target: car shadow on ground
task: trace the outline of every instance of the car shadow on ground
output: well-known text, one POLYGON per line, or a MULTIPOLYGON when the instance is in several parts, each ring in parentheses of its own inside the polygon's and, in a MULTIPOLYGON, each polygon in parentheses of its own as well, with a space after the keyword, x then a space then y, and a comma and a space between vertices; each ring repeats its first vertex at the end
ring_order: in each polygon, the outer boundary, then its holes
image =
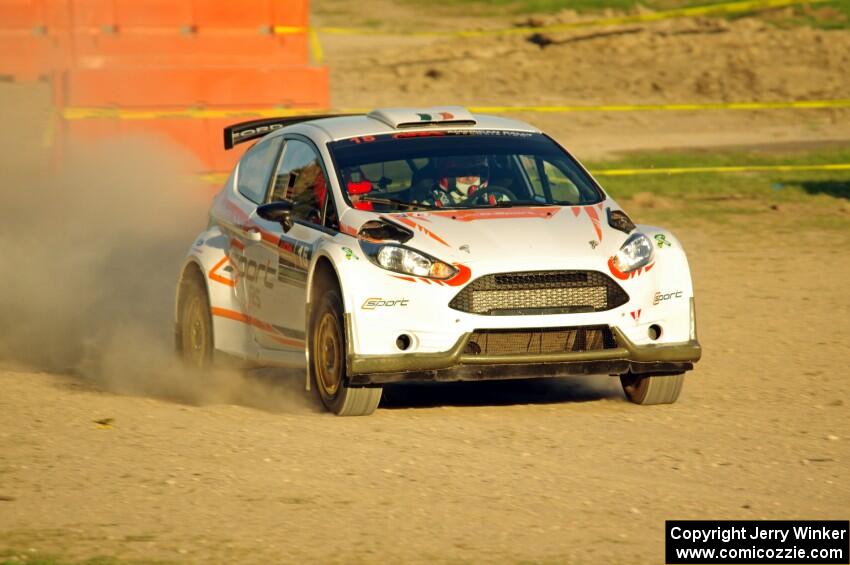
POLYGON ((382 409, 427 408, 443 406, 497 406, 531 404, 550 404, 570 402, 584 402, 615 398, 624 398, 618 379, 602 376, 588 377, 549 378, 447 383, 410 383, 389 385, 385 386, 380 406, 382 409))
MULTIPOLYGON (((226 371, 217 375, 210 373, 195 375, 187 380, 187 375, 170 375, 168 379, 149 379, 129 387, 91 379, 70 371, 56 377, 52 385, 65 390, 113 393, 122 395, 147 397, 178 404, 199 406, 229 404, 245 406, 273 413, 319 413, 326 412, 313 391, 305 391, 305 372, 301 370, 273 369, 255 369, 240 371, 226 371)), ((625 399, 618 379, 604 376, 547 378, 445 383, 409 383, 385 385, 379 409, 433 408, 446 406, 461 407, 475 407, 586 402, 607 399, 625 399)))
POLYGON ((803 181, 788 184, 797 184, 806 192, 813 195, 824 194, 838 198, 842 198, 850 200, 850 180, 828 180, 826 181, 803 181))

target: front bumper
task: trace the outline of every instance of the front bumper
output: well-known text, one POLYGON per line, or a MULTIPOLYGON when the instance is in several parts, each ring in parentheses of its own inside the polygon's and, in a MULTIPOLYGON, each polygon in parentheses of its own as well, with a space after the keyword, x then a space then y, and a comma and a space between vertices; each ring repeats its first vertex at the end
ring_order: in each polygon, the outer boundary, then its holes
POLYGON ((616 326, 611 328, 617 346, 609 349, 538 354, 482 355, 465 354, 464 351, 471 334, 465 334, 446 352, 385 355, 359 355, 349 350, 347 356, 347 371, 350 386, 363 386, 406 381, 437 381, 441 382, 549 377, 589 374, 621 374, 629 372, 640 374, 673 374, 691 370, 701 356, 701 347, 697 340, 671 344, 634 345, 616 326))

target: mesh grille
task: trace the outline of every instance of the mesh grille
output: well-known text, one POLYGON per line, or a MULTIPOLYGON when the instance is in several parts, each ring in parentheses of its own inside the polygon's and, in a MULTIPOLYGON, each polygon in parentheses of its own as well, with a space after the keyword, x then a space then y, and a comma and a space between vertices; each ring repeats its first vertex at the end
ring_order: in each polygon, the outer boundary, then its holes
POLYGON ((477 330, 473 332, 465 348, 465 354, 474 355, 542 354, 601 350, 615 348, 616 344, 609 326, 595 326, 593 327, 558 328, 511 330, 477 330))
POLYGON ((451 300, 449 307, 465 312, 486 315, 523 315, 602 311, 615 308, 627 302, 628 297, 623 289, 608 276, 595 271, 534 271, 514 273, 493 274, 480 277, 468 285, 451 300))

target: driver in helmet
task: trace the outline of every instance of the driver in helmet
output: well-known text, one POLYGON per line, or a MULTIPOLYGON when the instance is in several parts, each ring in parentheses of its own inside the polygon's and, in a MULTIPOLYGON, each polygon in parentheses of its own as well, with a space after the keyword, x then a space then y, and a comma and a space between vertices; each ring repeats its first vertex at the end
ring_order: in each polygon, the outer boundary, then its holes
POLYGON ((462 157, 440 158, 433 159, 437 173, 437 180, 420 202, 437 208, 457 206, 463 204, 474 204, 496 205, 497 199, 494 195, 486 193, 488 182, 489 171, 486 158, 478 156, 466 156, 462 157), (480 190, 479 198, 473 198, 480 190))

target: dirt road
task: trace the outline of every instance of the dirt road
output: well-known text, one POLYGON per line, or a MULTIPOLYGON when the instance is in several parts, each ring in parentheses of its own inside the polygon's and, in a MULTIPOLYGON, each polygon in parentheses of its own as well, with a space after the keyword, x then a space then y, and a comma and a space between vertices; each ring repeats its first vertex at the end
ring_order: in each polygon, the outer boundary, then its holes
POLYGON ((187 561, 328 561, 367 562, 382 559, 459 561, 550 560, 562 562, 661 562, 665 518, 845 518, 850 502, 850 433, 846 360, 850 354, 849 305, 843 290, 850 268, 839 257, 849 238, 828 232, 767 238, 747 233, 744 223, 723 228, 677 229, 692 256, 704 355, 676 405, 649 408, 630 405, 608 378, 412 388, 397 392, 394 402, 368 418, 345 419, 319 413, 299 390, 300 379, 248 379, 229 400, 245 404, 196 406, 100 392, 73 378, 38 373, 0 372, 0 546, 79 557, 97 555, 187 561), (94 421, 114 417, 108 428, 94 421))
MULTIPOLYGON (((215 378, 211 383, 151 383, 145 356, 124 358, 100 381, 37 367, 11 369, 8 358, 0 362, 0 557, 53 554, 72 560, 104 555, 122 559, 209 562, 519 561, 661 563, 665 518, 846 519, 850 501, 850 383, 845 372, 850 353, 848 233, 825 227, 796 232, 795 221, 810 210, 789 205, 772 212, 763 202, 751 202, 752 213, 696 223, 668 221, 687 248, 694 276, 703 359, 689 376, 677 405, 643 408, 626 403, 616 382, 607 378, 396 388, 372 418, 336 418, 318 410, 297 375, 215 378)), ((634 34, 585 40, 541 50, 520 40, 487 40, 469 47, 463 62, 440 65, 441 79, 423 75, 434 63, 401 64, 401 58, 437 59, 460 48, 449 43, 401 44, 334 37, 326 42, 336 106, 371 106, 379 104, 711 101, 790 97, 833 97, 847 91, 848 34, 760 28, 741 20, 711 33, 706 22, 671 23, 634 34), (488 67, 498 64, 511 78, 501 86, 490 88, 488 67), (744 48, 754 74, 735 71, 734 56, 744 48), (568 57, 578 88, 554 67, 568 57), (616 65, 592 58, 593 53, 618 53, 616 65), (541 54, 522 63, 512 49, 541 54), (693 90, 703 72, 709 73, 704 92, 693 90), (664 54, 690 45, 692 57, 664 54), (658 92, 651 78, 669 72, 658 92), (784 56, 770 63, 777 48, 784 56)), ((850 123, 845 112, 534 115, 582 158, 609 155, 625 149, 850 139, 850 123)), ((17 123, 45 118, 44 89, 1 84, 2 114, 17 123)), ((1 237, 6 253, 21 252, 5 242, 31 239, 34 253, 62 260, 63 238, 6 225, 1 237)), ((3 141, 3 173, 39 158, 40 137, 3 141)), ((24 320, 0 316, 6 330, 41 323, 46 331, 65 313, 44 309, 24 320)), ((65 259, 55 290, 98 287, 65 259)), ((344 19, 353 2, 339 0, 320 16, 330 25, 344 19)), ((5 183, 3 205, 28 183, 5 183)), ((4 280, 18 280, 21 266, 4 262, 4 280)), ((109 240, 113 227, 95 229, 91 241, 109 240)), ((626 203, 637 221, 655 212, 626 203)), ((170 265, 140 265, 170 278, 170 265)), ((169 306, 173 296, 165 292, 148 300, 169 306)), ((819 213, 847 215, 847 204, 819 213)), ((109 310, 98 317, 118 317, 125 312, 109 310)), ((441 25, 439 12, 427 24, 441 25)), ((373 12, 390 4, 372 2, 373 12)))

